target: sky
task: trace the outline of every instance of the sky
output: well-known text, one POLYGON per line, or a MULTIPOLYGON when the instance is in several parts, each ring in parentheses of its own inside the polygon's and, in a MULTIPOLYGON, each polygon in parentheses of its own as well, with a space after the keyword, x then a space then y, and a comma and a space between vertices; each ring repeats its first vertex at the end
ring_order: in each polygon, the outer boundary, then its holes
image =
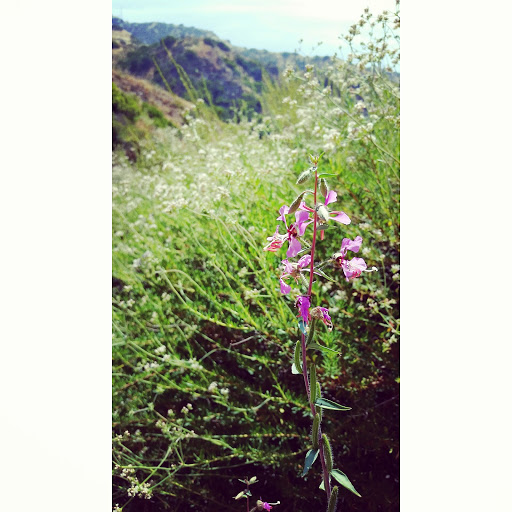
POLYGON ((339 47, 342 43, 338 37, 342 34, 346 34, 350 25, 357 22, 365 7, 369 7, 372 13, 378 14, 386 9, 394 12, 396 0, 219 0, 112 0, 112 15, 129 22, 160 22, 185 25, 212 31, 222 39, 230 41, 232 45, 280 52, 297 50, 304 55, 332 55, 336 52, 341 57, 346 50, 340 53, 339 47))

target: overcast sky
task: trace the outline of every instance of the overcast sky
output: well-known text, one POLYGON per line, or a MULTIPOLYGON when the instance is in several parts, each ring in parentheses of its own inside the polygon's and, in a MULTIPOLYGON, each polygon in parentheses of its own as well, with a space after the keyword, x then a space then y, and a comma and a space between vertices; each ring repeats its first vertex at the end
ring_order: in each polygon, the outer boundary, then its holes
POLYGON ((395 0, 227 0, 112 0, 112 14, 129 22, 161 22, 184 25, 213 31, 222 39, 229 40, 233 45, 275 51, 293 51, 299 48, 299 40, 304 39, 300 47, 301 53, 308 55, 331 55, 337 51, 339 55, 340 34, 346 34, 350 25, 357 22, 365 7, 369 7, 372 13, 379 14, 385 9, 393 11, 395 7, 395 0), (319 42, 324 43, 313 50, 319 42))

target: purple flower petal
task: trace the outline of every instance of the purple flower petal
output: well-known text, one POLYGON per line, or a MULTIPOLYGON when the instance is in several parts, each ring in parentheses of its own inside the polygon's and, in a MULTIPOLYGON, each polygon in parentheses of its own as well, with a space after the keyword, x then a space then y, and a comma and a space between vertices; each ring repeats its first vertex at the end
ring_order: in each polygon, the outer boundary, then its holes
POLYGON ((286 221, 285 216, 289 211, 290 208, 286 205, 283 205, 279 210, 280 216, 276 219, 282 221, 285 223, 286 226, 286 221))
POLYGON ((280 290, 282 294, 288 294, 291 290, 291 286, 286 284, 282 278, 280 280, 280 290))
POLYGON ((320 307, 318 308, 322 314, 323 319, 322 320, 329 330, 330 331, 332 330, 333 326, 332 321, 327 308, 320 307))
POLYGON ((286 253, 287 257, 294 257, 299 253, 301 249, 301 245, 299 241, 298 241, 296 237, 291 237, 290 244, 289 242, 289 247, 286 253))
POLYGON ((311 208, 306 205, 305 201, 301 201, 299 207, 300 210, 308 211, 310 212, 314 212, 314 209, 311 208))
POLYGON ((358 236, 353 240, 346 238, 345 237, 342 241, 341 248, 341 252, 346 255, 347 250, 349 250, 353 252, 358 252, 361 246, 363 240, 361 236, 358 236))
POLYGON ((309 216, 309 212, 307 211, 298 211, 295 213, 296 219, 295 227, 299 236, 303 235, 308 224, 309 224, 314 221, 310 220, 308 222, 309 216))
POLYGON ((309 297, 305 296, 299 296, 297 299, 296 306, 299 310, 299 315, 303 320, 305 324, 307 324, 309 320, 309 312, 310 302, 309 297))
POLYGON ((302 257, 298 260, 297 265, 299 268, 303 268, 309 266, 311 262, 311 255, 309 254, 302 257))
POLYGON ((265 246, 263 250, 266 251, 276 252, 279 248, 281 248, 283 244, 286 239, 286 235, 280 235, 279 232, 279 226, 277 226, 275 232, 271 237, 267 237, 267 240, 271 242, 266 246, 265 246))
POLYGON ((281 261, 284 266, 284 273, 286 274, 290 274, 293 272, 293 268, 292 264, 287 260, 289 259, 285 259, 281 261))
POLYGON ((347 225, 351 223, 351 221, 349 217, 343 212, 334 211, 329 213, 334 214, 339 214, 334 217, 331 217, 331 220, 347 225))
POLYGON ((325 198, 325 202, 324 205, 327 206, 327 205, 337 201, 337 194, 335 191, 331 190, 330 190, 325 198))
POLYGON ((363 258, 355 257, 348 261, 343 261, 342 266, 347 281, 360 276, 363 270, 367 269, 367 265, 363 258))

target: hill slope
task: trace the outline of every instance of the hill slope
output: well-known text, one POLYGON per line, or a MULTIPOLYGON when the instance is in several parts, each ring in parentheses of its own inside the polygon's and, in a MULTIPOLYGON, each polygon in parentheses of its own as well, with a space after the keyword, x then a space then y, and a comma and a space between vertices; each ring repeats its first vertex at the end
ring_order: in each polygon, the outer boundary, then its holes
POLYGON ((114 56, 114 67, 139 78, 148 80, 190 101, 194 101, 199 97, 211 102, 223 119, 230 118, 232 108, 238 109, 244 104, 252 111, 261 112, 259 97, 265 75, 275 82, 287 66, 302 69, 310 62, 320 67, 328 61, 330 57, 304 57, 297 54, 269 52, 265 50, 248 49, 234 46, 227 41, 222 41, 212 32, 194 28, 162 23, 128 23, 118 18, 113 18, 113 38, 118 40, 114 56), (129 41, 125 34, 130 34, 129 41))

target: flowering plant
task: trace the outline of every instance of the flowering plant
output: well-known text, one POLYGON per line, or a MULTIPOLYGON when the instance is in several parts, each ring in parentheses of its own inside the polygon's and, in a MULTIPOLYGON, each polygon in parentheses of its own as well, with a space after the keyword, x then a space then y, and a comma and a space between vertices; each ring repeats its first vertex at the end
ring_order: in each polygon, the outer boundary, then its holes
POLYGON ((250 509, 249 506, 249 499, 252 495, 252 494, 249 488, 251 485, 258 482, 257 478, 258 477, 254 476, 249 479, 247 477, 243 479, 239 479, 239 481, 245 484, 246 488, 235 496, 234 495, 234 499, 237 500, 245 498, 247 506, 247 512, 257 512, 265 510, 266 511, 270 511, 275 505, 279 505, 281 502, 272 503, 264 502, 260 499, 256 501, 256 506, 250 509))
POLYGON ((363 240, 361 236, 356 236, 354 240, 347 238, 342 239, 340 250, 329 259, 318 264, 315 263, 315 251, 319 233, 323 241, 326 227, 331 220, 343 225, 348 225, 352 221, 344 211, 332 210, 327 206, 337 201, 337 193, 329 188, 324 174, 318 173, 318 163, 321 156, 309 156, 312 166, 299 176, 297 183, 304 183, 310 179, 314 179, 314 190, 306 190, 300 193, 290 206, 284 205, 280 208, 277 220, 284 223, 287 234, 279 234, 279 224, 274 234, 266 240, 270 242, 264 247, 265 251, 277 252, 288 241, 287 258, 282 261, 284 268, 280 278, 280 290, 283 295, 291 293, 292 288, 286 281, 292 278, 307 290, 296 297, 295 306, 298 311, 298 325, 301 332, 301 340, 296 343, 292 368, 293 373, 302 374, 313 421, 311 440, 311 447, 306 455, 302 476, 305 476, 319 455, 323 475, 320 487, 327 493, 328 512, 335 512, 339 486, 331 486, 331 478, 341 485, 360 497, 347 476, 340 470, 333 467, 332 449, 328 437, 321 431, 322 410, 346 411, 352 409, 322 397, 320 384, 317 379, 316 366, 308 360, 307 351, 311 348, 327 348, 313 342, 317 323, 322 322, 330 332, 334 328, 327 308, 314 305, 312 291, 316 276, 327 277, 322 268, 329 264, 336 270, 341 270, 347 281, 357 278, 364 272, 371 272, 377 270, 374 266, 368 270, 366 262, 360 256, 347 260, 347 251, 358 253, 363 240), (306 230, 312 224, 312 243, 305 240, 306 230), (288 224, 286 215, 295 215, 295 222, 288 224), (308 205, 304 197, 312 195, 312 204, 308 205), (300 256, 295 263, 289 259, 300 256), (319 200, 319 192, 323 196, 323 200, 319 200), (309 272, 309 278, 304 277, 309 272))

